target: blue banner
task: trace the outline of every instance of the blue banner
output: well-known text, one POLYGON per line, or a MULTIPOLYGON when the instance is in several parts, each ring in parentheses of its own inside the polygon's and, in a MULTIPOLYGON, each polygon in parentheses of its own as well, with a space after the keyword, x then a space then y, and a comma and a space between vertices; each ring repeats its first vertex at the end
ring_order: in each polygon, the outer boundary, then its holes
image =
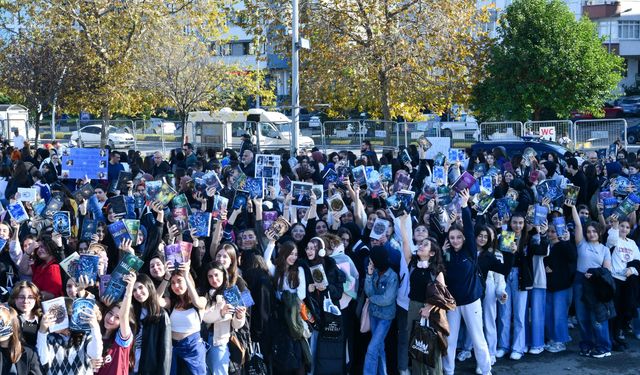
POLYGON ((104 149, 84 148, 72 148, 64 151, 61 159, 62 163, 62 169, 61 178, 82 179, 86 176, 91 179, 106 180, 108 171, 108 159, 109 155, 108 151, 104 149))

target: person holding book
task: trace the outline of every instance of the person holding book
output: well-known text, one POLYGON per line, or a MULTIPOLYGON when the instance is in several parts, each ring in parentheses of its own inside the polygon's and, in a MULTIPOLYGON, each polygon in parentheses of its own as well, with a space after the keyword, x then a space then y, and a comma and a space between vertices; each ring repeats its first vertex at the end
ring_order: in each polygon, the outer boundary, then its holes
POLYGON ((544 258, 545 271, 547 276, 546 307, 545 312, 545 329, 548 340, 545 350, 554 353, 566 350, 566 343, 570 341, 568 322, 569 307, 571 303, 571 293, 576 271, 577 251, 575 244, 570 241, 570 234, 566 227, 562 228, 555 219, 547 231, 549 241, 551 246, 549 256, 544 258))
MULTIPOLYGON (((71 331, 68 327, 51 333, 49 329, 57 323, 59 311, 49 311, 42 316, 37 339, 37 350, 41 365, 48 369, 47 374, 54 375, 71 373, 79 375, 94 375, 94 366, 98 367, 102 362, 102 336, 97 309, 81 312, 82 320, 90 325, 90 331, 71 331)), ((66 314, 71 314, 71 301, 69 298, 66 302, 66 314)))
POLYGON ((588 271, 593 269, 604 268, 611 271, 612 267, 612 260, 610 250, 599 241, 604 231, 599 223, 593 221, 586 223, 586 231, 583 232, 583 225, 573 200, 566 199, 564 204, 571 209, 573 221, 575 226, 574 239, 577 249, 577 262, 575 280, 573 286, 573 298, 575 305, 576 315, 581 333, 580 350, 579 355, 597 358, 603 358, 611 355, 611 344, 608 323, 597 321, 596 311, 584 302, 583 297, 586 282, 594 275, 588 271))
POLYGON ((62 279, 61 270, 55 255, 53 248, 56 246, 50 238, 40 238, 34 250, 35 258, 34 263, 31 268, 32 270, 32 281, 39 288, 44 300, 62 296, 62 279))
POLYGON ((132 372, 137 375, 153 375, 168 374, 171 369, 171 353, 172 349, 171 334, 171 321, 168 314, 164 308, 165 300, 158 295, 153 281, 148 275, 138 273, 132 292, 133 298, 132 304, 137 327, 137 332, 135 336, 135 364, 132 372))
POLYGON ((229 283, 227 270, 222 263, 218 261, 214 261, 205 266, 208 283, 210 287, 206 295, 207 301, 207 309, 203 316, 203 322, 207 324, 208 341, 211 346, 207 352, 206 363, 207 361, 207 374, 212 375, 225 375, 229 373, 230 353, 228 345, 232 330, 237 330, 244 326, 246 322, 246 307, 242 306, 234 306, 225 299, 225 292, 234 286, 229 283))
POLYGON ((21 323, 18 317, 18 313, 12 308, 0 305, 0 374, 23 375, 38 375, 42 374, 37 354, 34 351, 34 347, 26 346, 21 339, 21 323))
MULTIPOLYGON (((526 351, 526 319, 527 303, 529 295, 528 291, 542 286, 546 287, 546 280, 544 276, 544 267, 536 266, 535 273, 533 261, 535 255, 546 256, 548 251, 548 242, 546 238, 546 232, 548 228, 546 221, 537 227, 526 224, 525 215, 517 211, 511 217, 509 223, 509 230, 515 234, 515 241, 512 247, 514 262, 510 272, 506 280, 507 284, 506 291, 510 302, 500 306, 500 318, 502 325, 502 331, 500 332, 496 357, 501 359, 509 350, 511 360, 520 360, 526 351), (513 334, 511 334, 511 321, 513 317, 513 334)), ((540 354, 544 347, 544 336, 542 332, 542 337, 536 336, 530 354, 540 354)), ((544 310, 541 315, 534 311, 534 316, 544 316, 544 310)), ((543 307, 536 303, 537 308, 543 307)))
POLYGON ((171 370, 171 375, 184 374, 197 375, 204 374, 206 370, 205 360, 206 354, 205 344, 200 335, 203 310, 206 308, 206 299, 198 294, 194 280, 189 271, 190 267, 189 261, 179 265, 170 277, 170 312, 173 346, 173 352, 171 370))
MULTIPOLYGON (((401 231, 403 254, 404 260, 409 268, 409 305, 406 328, 410 334, 413 330, 416 322, 420 322, 421 318, 430 319, 431 314, 438 315, 440 310, 447 311, 443 306, 435 306, 428 303, 428 286, 433 283, 439 283, 446 288, 444 273, 445 269, 442 257, 442 250, 434 239, 428 238, 423 238, 413 243, 410 238, 407 231, 401 231), (415 253, 412 249, 417 246, 415 253)), ((412 374, 419 375, 438 374, 442 373, 442 353, 447 349, 440 346, 435 347, 435 365, 430 369, 427 364, 416 361, 412 362, 411 370, 412 374)), ((403 227, 410 218, 407 213, 399 218, 403 227)))
POLYGON ((42 315, 42 310, 40 292, 36 285, 29 281, 19 281, 13 288, 9 297, 9 306, 16 310, 20 323, 20 331, 23 342, 32 349, 35 349, 37 341, 37 333, 40 319, 42 315))
POLYGON ((445 263, 445 281, 448 288, 455 300, 457 307, 446 314, 450 327, 450 334, 447 341, 447 353, 443 362, 444 374, 451 375, 455 372, 455 358, 461 319, 464 319, 468 333, 471 337, 478 368, 482 374, 489 374, 491 370, 491 363, 488 347, 483 332, 483 316, 481 303, 482 285, 478 271, 478 255, 470 208, 468 207, 469 189, 459 192, 463 226, 454 224, 449 228, 443 250, 443 255, 445 263))
POLYGON ((132 326, 135 328, 136 322, 131 310, 131 302, 136 275, 133 272, 125 275, 122 279, 126 286, 122 302, 116 302, 112 300, 110 296, 103 297, 103 301, 106 306, 104 310, 103 323, 103 360, 102 364, 97 372, 98 375, 128 375, 130 366, 134 363, 131 353, 134 337, 132 326))

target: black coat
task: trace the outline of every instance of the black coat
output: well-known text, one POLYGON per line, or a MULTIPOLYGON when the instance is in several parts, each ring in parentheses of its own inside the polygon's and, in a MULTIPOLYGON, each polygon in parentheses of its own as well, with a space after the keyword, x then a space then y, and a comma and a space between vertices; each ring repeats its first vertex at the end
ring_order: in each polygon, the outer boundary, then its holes
POLYGON ((586 305, 589 310, 594 312, 596 317, 596 321, 600 323, 604 322, 616 316, 616 312, 614 304, 614 297, 616 288, 614 279, 610 271, 603 267, 586 270, 592 275, 584 284, 582 300, 586 305))
MULTIPOLYGON (((23 352, 19 360, 15 365, 17 371, 17 375, 40 375, 42 374, 37 354, 31 349, 27 347, 23 347, 23 352)), ((12 367, 12 364, 9 358, 8 350, 2 349, 0 352, 0 374, 9 374, 12 367)))
POLYGON ((576 247, 573 241, 561 241, 551 246, 550 255, 544 258, 544 265, 553 271, 546 274, 547 278, 547 290, 553 292, 563 290, 572 287, 576 271, 577 257, 577 252, 576 247))
POLYGON ((142 343, 138 372, 139 375, 145 374, 152 375, 168 375, 171 369, 172 353, 172 347, 171 324, 169 315, 163 309, 161 318, 157 321, 152 323, 147 319, 143 322, 142 343))
POLYGON ((547 254, 549 244, 546 236, 540 236, 540 241, 536 244, 534 238, 537 234, 537 230, 533 229, 529 232, 529 237, 527 245, 526 255, 523 248, 518 251, 514 256, 514 266, 517 266, 519 270, 518 279, 519 290, 523 291, 532 289, 533 285, 533 255, 539 255, 543 256, 547 254))

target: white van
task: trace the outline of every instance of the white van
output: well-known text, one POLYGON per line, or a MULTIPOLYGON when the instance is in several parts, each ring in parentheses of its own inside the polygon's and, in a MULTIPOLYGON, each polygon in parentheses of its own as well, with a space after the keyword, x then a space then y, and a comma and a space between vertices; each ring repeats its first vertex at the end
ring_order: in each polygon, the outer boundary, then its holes
MULTIPOLYGON (((185 131, 194 144, 213 145, 226 148, 239 148, 242 142, 240 137, 244 134, 249 134, 253 144, 259 144, 260 149, 289 149, 291 145, 291 132, 280 128, 292 123, 283 113, 266 111, 262 109, 251 109, 247 111, 234 111, 229 108, 224 108, 218 111, 198 111, 189 113, 185 131)), ((314 142, 311 138, 298 134, 299 148, 314 148, 314 142)))

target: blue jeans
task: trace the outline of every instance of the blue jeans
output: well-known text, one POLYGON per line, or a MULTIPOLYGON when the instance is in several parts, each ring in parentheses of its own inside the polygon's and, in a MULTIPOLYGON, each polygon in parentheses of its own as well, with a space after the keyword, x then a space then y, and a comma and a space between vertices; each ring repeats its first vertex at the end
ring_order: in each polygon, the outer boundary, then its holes
POLYGON ((609 335, 608 323, 607 321, 599 323, 596 320, 595 313, 588 308, 582 300, 583 290, 583 285, 586 281, 583 273, 576 273, 574 285, 574 299, 576 314, 580 329, 581 335, 580 350, 590 350, 594 349, 600 351, 611 351, 611 343, 609 335))
POLYGON ((207 352, 206 359, 207 369, 208 367, 207 375, 227 375, 229 366, 230 358, 230 354, 228 344, 223 345, 219 346, 213 345, 212 338, 213 340, 213 334, 210 334, 209 339, 210 348, 207 352))
POLYGON ((567 288, 567 289, 551 292, 547 291, 546 298, 545 323, 547 337, 554 342, 565 343, 569 342, 571 339, 569 335, 568 324, 568 314, 573 288, 567 288))
POLYGON ((528 291, 519 291, 518 279, 519 271, 517 267, 514 267, 506 279, 506 291, 508 298, 506 303, 499 305, 501 329, 499 336, 498 348, 522 354, 526 351, 526 342, 525 319, 527 304, 528 291), (513 338, 511 342, 511 317, 513 313, 513 338))
POLYGON ((529 301, 530 305, 529 316, 530 326, 528 340, 529 347, 533 349, 539 349, 544 347, 545 343, 544 321, 545 317, 546 289, 540 288, 534 288, 529 291, 529 301))
POLYGON ((385 338, 391 326, 391 320, 380 319, 370 315, 371 335, 371 339, 366 354, 364 364, 364 369, 363 373, 366 375, 387 375, 385 349, 384 351, 385 342, 385 338))
POLYGON ((181 340, 173 340, 173 351, 171 369, 171 375, 175 375, 178 373, 178 369, 180 366, 181 373, 185 373, 185 369, 189 374, 198 375, 205 374, 207 370, 205 361, 206 355, 206 350, 204 342, 200 336, 200 332, 196 332, 181 340))

